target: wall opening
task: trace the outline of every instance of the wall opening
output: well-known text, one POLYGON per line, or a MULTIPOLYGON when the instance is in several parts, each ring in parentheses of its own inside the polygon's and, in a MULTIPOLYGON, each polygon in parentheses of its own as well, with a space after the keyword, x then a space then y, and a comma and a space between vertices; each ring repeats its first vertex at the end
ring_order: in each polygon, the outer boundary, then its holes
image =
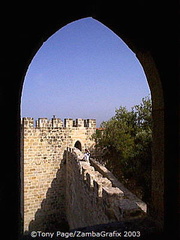
MULTIPOLYGON (((152 62, 154 62, 153 61, 150 55, 148 55, 148 53, 143 54, 139 53, 138 52, 137 56, 142 64, 146 73, 148 77, 149 84, 151 88, 152 92, 153 101, 154 115, 154 119, 157 119, 159 115, 159 113, 157 113, 157 111, 161 105, 162 108, 161 102, 162 104, 161 94, 158 100, 157 97, 158 99, 157 92, 158 92, 157 87, 158 86, 154 87, 154 82, 152 81, 159 81, 159 76, 157 76, 157 74, 152 62), (148 59, 149 61, 150 66, 151 64, 151 69, 149 69, 149 66, 146 61, 148 59), (153 80, 151 79, 155 76, 156 76, 155 80, 153 80), (150 74, 150 72, 153 68, 153 73, 150 74)), ((39 82, 38 84, 42 87, 45 83, 42 79, 41 73, 39 73, 39 77, 35 76, 37 77, 39 82)), ((77 141, 74 146, 81 150, 82 150, 81 142, 77 141)), ((97 87, 95 84, 95 82, 92 82, 93 89, 97 88, 97 87), (94 87, 93 85, 94 83, 94 87)), ((154 132, 154 136, 158 135, 159 133, 156 129, 154 132)), ((155 198, 157 202, 157 195, 154 195, 154 200, 155 198)), ((76 79, 73 79, 74 83, 75 86, 76 84, 76 79)), ((158 182, 157 178, 156 179, 153 183, 154 186, 157 180, 158 182)), ((156 165, 154 161, 153 164, 154 167, 156 165)), ((154 142, 154 146, 156 144, 158 140, 157 139, 155 144, 154 142)), ((46 156, 44 156, 44 159, 46 159, 46 156)), ((48 101, 46 104, 49 105, 48 101)), ((156 123, 155 121, 155 125, 156 127, 156 123)), ((75 95, 77 96, 76 92, 75 95)), ((53 82, 54 81, 50 82, 53 83, 53 82)), ((98 86, 99 88, 100 86, 100 85, 98 86)), ((89 96, 90 95, 86 96, 89 97, 89 96)), ((117 98, 117 97, 118 96, 114 97, 117 98)), ((100 98, 98 97, 97 97, 98 99, 100 98)), ((78 106, 78 105, 79 104, 75 105, 78 106)), ((158 130, 161 131, 161 130, 162 129, 158 130)), ((54 91, 53 89, 52 92, 54 91)), ((107 107, 106 105, 105 108, 107 107)), ((91 113, 92 114, 93 110, 91 113)), ((43 145, 43 140, 42 143, 43 145)), ((56 115, 58 115, 57 113, 56 115)), ((73 87, 72 88, 73 90, 73 87)), ((160 90, 160 87, 159 88, 160 90)), ((80 104, 79 105, 80 107, 80 104)), ((54 112, 54 109, 53 110, 54 112)), ((156 147, 155 148, 156 150, 156 147)))
POLYGON ((74 147, 78 148, 81 152, 82 150, 82 146, 80 141, 76 141, 74 145, 74 147))

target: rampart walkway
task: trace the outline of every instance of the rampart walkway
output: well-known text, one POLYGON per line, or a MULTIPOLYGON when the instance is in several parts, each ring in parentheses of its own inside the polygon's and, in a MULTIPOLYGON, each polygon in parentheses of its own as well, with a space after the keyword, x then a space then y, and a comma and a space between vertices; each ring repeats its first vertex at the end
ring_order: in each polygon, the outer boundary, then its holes
MULTIPOLYGON (((113 233, 117 232, 123 234, 121 238, 124 239, 124 234, 130 234, 133 236, 137 234, 142 237, 138 239, 152 239, 150 237, 154 236, 153 234, 158 232, 155 223, 146 216, 147 207, 145 203, 143 202, 128 190, 116 179, 110 171, 93 159, 90 159, 90 163, 83 160, 83 156, 84 156, 80 150, 76 148, 68 148, 64 153, 64 157, 61 163, 61 170, 64 170, 63 178, 59 178, 59 173, 57 174, 57 178, 53 180, 51 187, 48 191, 47 195, 47 199, 43 201, 41 209, 38 210, 34 219, 29 226, 29 235, 27 235, 22 239, 31 239, 30 234, 38 231, 51 232, 55 232, 59 231, 72 233, 76 231, 82 232, 84 234, 91 232, 97 233, 97 234, 109 232, 113 233), (57 206, 53 200, 55 201, 58 194, 54 192, 53 187, 55 184, 58 189, 58 183, 63 180, 64 186, 64 201, 63 205, 65 206, 63 215, 64 219, 62 217, 62 208, 57 206), (50 198, 52 207, 50 209, 45 207, 49 197, 50 198)), ((62 201, 62 195, 59 200, 62 201)), ((62 202, 58 203, 62 206, 62 202)), ((118 238, 110 238, 114 240, 118 238)))
POLYGON ((77 149, 74 148, 67 151, 66 164, 66 202, 68 207, 67 210, 67 220, 71 229, 88 226, 107 223, 111 222, 135 219, 141 218, 146 215, 147 208, 146 204, 139 199, 122 185, 113 175, 113 174, 100 164, 91 158, 90 163, 83 161, 83 154, 77 149))

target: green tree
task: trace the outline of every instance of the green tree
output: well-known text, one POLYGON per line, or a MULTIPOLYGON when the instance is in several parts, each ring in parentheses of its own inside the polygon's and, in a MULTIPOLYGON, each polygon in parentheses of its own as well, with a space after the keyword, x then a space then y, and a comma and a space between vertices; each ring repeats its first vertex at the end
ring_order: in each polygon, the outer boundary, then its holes
POLYGON ((152 142, 152 103, 150 97, 142 98, 142 103, 133 107, 130 112, 124 107, 120 106, 120 108, 115 110, 115 115, 108 121, 102 123, 101 126, 102 131, 98 131, 92 136, 96 141, 97 150, 101 152, 101 159, 106 165, 114 174, 120 181, 124 181, 125 184, 130 180, 135 181, 138 186, 142 189, 143 194, 142 198, 148 202, 150 196, 151 168, 152 150, 151 152, 152 142))

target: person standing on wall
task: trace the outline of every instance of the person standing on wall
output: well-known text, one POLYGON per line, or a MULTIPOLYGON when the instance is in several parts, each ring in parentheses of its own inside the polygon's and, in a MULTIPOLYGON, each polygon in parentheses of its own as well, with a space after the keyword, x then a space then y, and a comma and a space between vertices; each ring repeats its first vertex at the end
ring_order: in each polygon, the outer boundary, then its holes
POLYGON ((89 162, 90 157, 90 153, 88 149, 85 149, 85 151, 83 159, 84 160, 88 162, 89 162))

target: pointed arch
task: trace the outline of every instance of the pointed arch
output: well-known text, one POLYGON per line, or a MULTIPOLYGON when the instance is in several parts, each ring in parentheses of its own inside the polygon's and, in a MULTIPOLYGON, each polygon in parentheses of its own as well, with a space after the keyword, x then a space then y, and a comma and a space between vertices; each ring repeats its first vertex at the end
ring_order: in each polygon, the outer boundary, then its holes
POLYGON ((82 150, 82 145, 80 141, 78 140, 77 140, 74 145, 74 147, 78 148, 81 152, 82 150))

